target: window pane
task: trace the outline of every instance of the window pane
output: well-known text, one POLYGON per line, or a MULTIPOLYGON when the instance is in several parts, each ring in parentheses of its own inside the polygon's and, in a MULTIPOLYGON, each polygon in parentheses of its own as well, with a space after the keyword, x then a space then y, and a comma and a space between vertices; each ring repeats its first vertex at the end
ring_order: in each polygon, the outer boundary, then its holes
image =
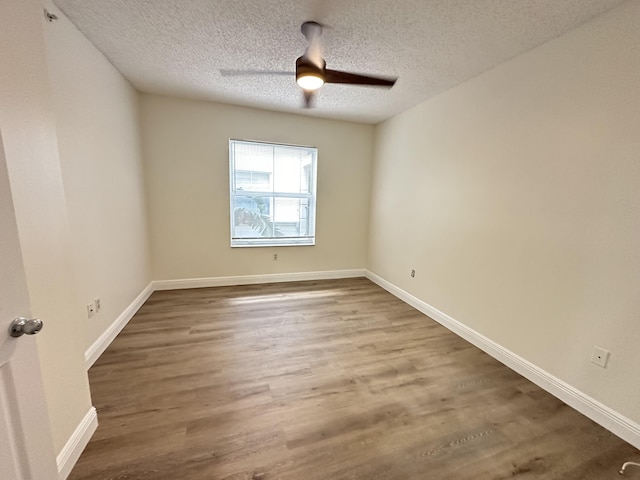
POLYGON ((273 209, 273 198, 257 196, 234 196, 232 208, 233 214, 233 227, 232 238, 253 238, 283 236, 274 223, 271 213, 273 209))
POLYGON ((272 179, 273 177, 273 159, 274 151, 271 145, 241 142, 236 142, 233 146, 231 151, 233 161, 232 165, 235 184, 235 191, 257 191, 268 192, 273 191, 272 179))
POLYGON ((311 168, 313 157, 310 151, 298 148, 276 147, 274 162, 274 191, 285 193, 309 193, 311 186, 310 182, 311 168))
POLYGON ((309 199, 305 198, 292 198, 280 197, 274 199, 274 215, 273 217, 277 230, 287 237, 304 236, 309 236, 313 234, 310 229, 309 220, 309 199))

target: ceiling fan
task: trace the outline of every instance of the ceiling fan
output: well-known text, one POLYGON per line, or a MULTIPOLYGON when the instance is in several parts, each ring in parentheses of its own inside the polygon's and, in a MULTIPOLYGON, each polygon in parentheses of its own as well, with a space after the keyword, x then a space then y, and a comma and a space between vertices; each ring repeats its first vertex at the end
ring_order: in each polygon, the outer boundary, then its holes
MULTIPOLYGON (((377 77, 335 70, 327 69, 325 60, 321 56, 320 38, 323 27, 319 22, 308 21, 301 24, 301 31, 309 43, 305 53, 296 60, 296 69, 295 74, 296 82, 303 91, 305 108, 312 108, 315 94, 325 83, 344 84, 390 88, 395 84, 397 78, 377 77)), ((291 72, 265 71, 219 70, 223 76, 252 75, 291 75, 291 72)))

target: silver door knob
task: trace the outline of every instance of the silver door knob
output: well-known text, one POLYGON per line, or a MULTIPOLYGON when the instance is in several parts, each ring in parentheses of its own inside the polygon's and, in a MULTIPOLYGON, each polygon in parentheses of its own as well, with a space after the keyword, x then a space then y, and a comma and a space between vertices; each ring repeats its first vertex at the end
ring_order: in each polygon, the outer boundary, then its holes
POLYGON ((31 335, 37 334, 43 327, 43 322, 39 319, 29 319, 22 317, 20 317, 13 320, 10 325, 9 330, 10 336, 15 337, 19 337, 24 334, 31 335))

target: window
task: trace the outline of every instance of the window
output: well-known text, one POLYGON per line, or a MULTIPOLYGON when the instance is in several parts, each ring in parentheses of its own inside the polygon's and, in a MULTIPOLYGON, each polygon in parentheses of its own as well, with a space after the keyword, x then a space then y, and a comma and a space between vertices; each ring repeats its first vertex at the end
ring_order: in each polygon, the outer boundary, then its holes
POLYGON ((313 245, 315 241, 316 168, 317 148, 234 140, 230 140, 229 146, 230 166, 230 191, 231 247, 260 246, 313 245))

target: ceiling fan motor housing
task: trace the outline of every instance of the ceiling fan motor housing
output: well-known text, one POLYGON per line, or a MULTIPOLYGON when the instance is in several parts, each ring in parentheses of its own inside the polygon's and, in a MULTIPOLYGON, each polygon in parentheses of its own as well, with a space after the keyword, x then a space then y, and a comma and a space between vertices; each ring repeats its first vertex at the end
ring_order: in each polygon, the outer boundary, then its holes
POLYGON ((324 82, 325 78, 326 62, 322 59, 322 67, 317 65, 304 56, 300 56, 296 61, 296 81, 298 81, 301 77, 312 76, 319 78, 324 82))

